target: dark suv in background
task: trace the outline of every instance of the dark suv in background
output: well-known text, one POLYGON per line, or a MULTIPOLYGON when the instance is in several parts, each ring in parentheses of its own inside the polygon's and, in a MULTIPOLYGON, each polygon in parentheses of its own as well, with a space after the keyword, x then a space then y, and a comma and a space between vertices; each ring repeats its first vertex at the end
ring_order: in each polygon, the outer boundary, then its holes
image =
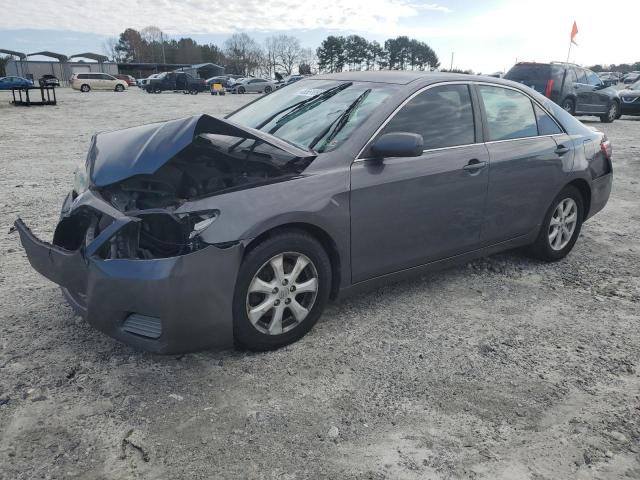
POLYGON ((196 94, 207 90, 207 85, 205 80, 192 77, 190 74, 182 72, 165 72, 158 75, 156 78, 150 79, 144 88, 149 93, 160 93, 163 91, 180 91, 187 93, 196 94))
POLYGON ((588 69, 572 64, 555 62, 549 63, 537 63, 521 62, 512 67, 504 78, 524 84, 549 98, 573 115, 592 115, 599 116, 602 122, 609 123, 618 118, 620 111, 620 101, 617 91, 603 82, 597 74, 588 69))

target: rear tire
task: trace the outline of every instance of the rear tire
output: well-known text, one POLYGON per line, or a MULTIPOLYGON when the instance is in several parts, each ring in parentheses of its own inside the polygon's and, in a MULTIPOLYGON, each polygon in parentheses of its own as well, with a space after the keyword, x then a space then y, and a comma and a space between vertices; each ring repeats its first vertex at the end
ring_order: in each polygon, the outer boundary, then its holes
POLYGON ((304 232, 295 230, 281 232, 263 241, 247 253, 240 267, 236 283, 233 302, 233 322, 234 336, 238 345, 253 351, 262 351, 276 349, 292 343, 304 336, 316 323, 323 311, 328 300, 331 288, 331 264, 328 256, 321 244, 315 238, 304 232), (280 282, 270 261, 281 256, 283 257, 281 270, 286 280, 280 282), (255 308, 270 299, 275 302, 263 311, 256 320, 255 308), (256 278, 264 285, 268 285, 267 291, 262 293, 255 289, 256 278), (315 288, 314 292, 307 290, 296 293, 296 284, 301 291, 304 284, 309 285, 310 280, 315 288), (299 259, 303 259, 301 265, 310 262, 295 275, 293 271, 299 259), (279 328, 270 333, 279 308, 280 314, 279 328), (249 310, 254 311, 252 323, 249 317, 249 310), (265 280, 264 273, 273 275, 265 280), (301 305, 305 309, 301 311, 297 310, 301 305), (292 307, 296 307, 297 315, 292 307))
POLYGON ((80 91, 85 93, 90 91, 91 89, 91 88, 88 84, 84 84, 80 86, 80 91))
POLYGON ((580 233, 583 219, 584 203, 582 196, 578 189, 569 185, 564 188, 555 198, 547 212, 537 238, 530 249, 533 256, 547 262, 557 261, 565 257, 572 249, 575 244, 580 233), (571 220, 575 214, 574 225, 571 224, 571 220), (563 215, 563 209, 567 216, 563 215))
POLYGON ((599 117, 602 123, 611 123, 617 118, 619 118, 619 114, 620 108, 617 102, 613 101, 609 107, 607 113, 599 117))
POLYGON ((562 102, 561 106, 563 109, 572 115, 575 115, 575 103, 571 98, 567 98, 562 102))

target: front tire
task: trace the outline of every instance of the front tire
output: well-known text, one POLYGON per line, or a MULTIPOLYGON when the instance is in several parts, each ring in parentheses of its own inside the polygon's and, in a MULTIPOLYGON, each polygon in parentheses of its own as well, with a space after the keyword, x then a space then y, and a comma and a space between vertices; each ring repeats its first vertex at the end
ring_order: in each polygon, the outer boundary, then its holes
POLYGON ((562 259, 571 251, 576 242, 581 230, 584 212, 584 202, 581 194, 574 186, 567 186, 557 195, 547 212, 538 236, 531 248, 533 255, 542 260, 550 262, 562 259))
POLYGON ((270 86, 266 86, 263 93, 268 94, 272 92, 272 87, 270 86))
POLYGON ((85 84, 81 85, 80 91, 86 93, 90 91, 91 89, 91 88, 88 84, 85 84))
POLYGON ((123 92, 124 90, 124 86, 121 84, 117 84, 115 87, 115 92, 123 92))
POLYGON ((241 265, 236 284, 233 303, 233 318, 234 336, 238 345, 253 351, 264 351, 279 348, 294 342, 306 334, 316 323, 323 311, 328 300, 331 288, 331 265, 328 255, 320 243, 313 237, 302 231, 292 230, 279 233, 267 239, 248 252, 241 265))
POLYGON ((613 101, 610 106, 606 114, 600 116, 601 123, 611 123, 617 118, 619 118, 619 112, 620 108, 617 102, 613 101))
POLYGON ((238 94, 244 94, 246 91, 244 87, 239 87, 237 90, 238 94))

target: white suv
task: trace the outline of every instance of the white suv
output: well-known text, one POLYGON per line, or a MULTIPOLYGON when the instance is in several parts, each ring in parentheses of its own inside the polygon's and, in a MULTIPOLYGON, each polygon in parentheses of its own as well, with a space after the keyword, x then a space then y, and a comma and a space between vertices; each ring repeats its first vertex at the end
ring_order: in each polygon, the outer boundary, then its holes
POLYGON ((72 75, 71 82, 72 88, 84 92, 88 92, 93 89, 100 90, 109 90, 119 92, 121 92, 128 88, 127 83, 123 80, 118 79, 110 75, 102 73, 77 73, 72 75))

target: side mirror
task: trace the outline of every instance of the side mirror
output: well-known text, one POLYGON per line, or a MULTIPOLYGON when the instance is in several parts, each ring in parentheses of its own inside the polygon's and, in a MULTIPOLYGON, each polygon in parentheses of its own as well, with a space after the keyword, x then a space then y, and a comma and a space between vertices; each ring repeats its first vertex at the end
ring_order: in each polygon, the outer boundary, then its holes
POLYGON ((422 135, 414 133, 404 132, 394 132, 385 134, 378 138, 371 147, 371 152, 374 158, 405 157, 416 157, 422 155, 424 148, 424 141, 422 135))

